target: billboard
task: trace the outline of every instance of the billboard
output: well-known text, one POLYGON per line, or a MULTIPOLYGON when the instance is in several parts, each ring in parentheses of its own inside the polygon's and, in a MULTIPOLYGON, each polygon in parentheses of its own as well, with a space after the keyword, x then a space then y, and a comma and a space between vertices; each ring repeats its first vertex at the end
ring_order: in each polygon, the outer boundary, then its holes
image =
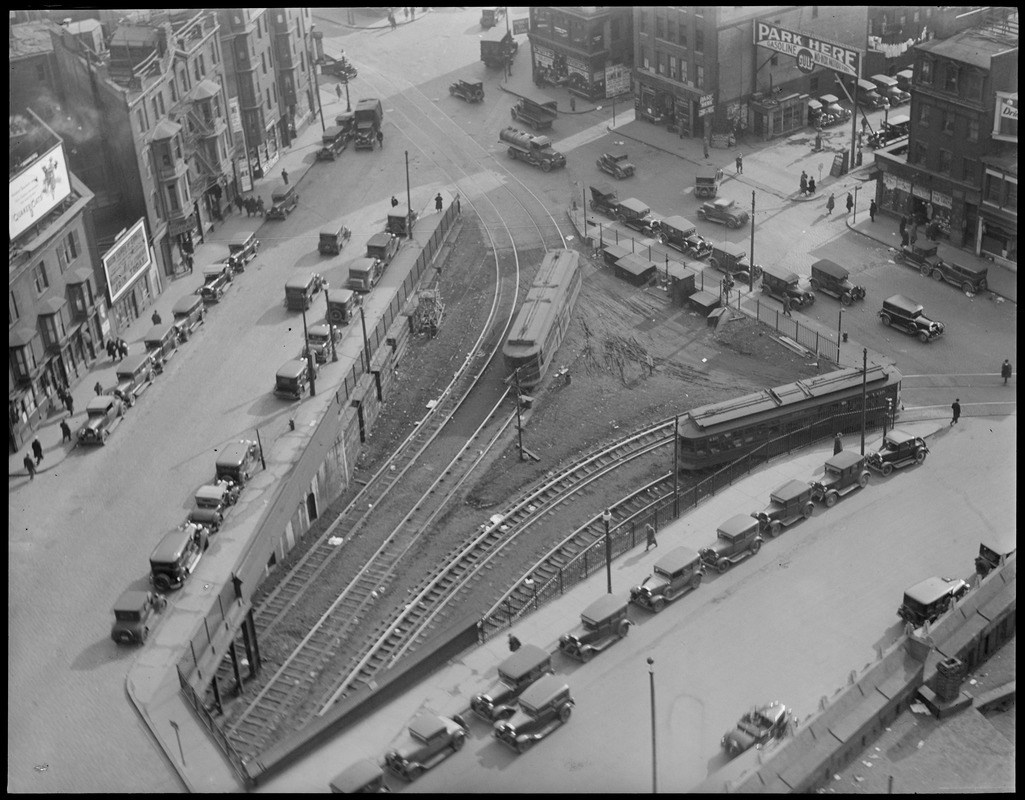
POLYGON ((12 240, 44 218, 46 214, 71 194, 70 176, 62 144, 59 143, 12 178, 9 182, 9 235, 12 240))
POLYGON ((112 247, 102 257, 111 304, 115 303, 131 285, 138 275, 147 269, 151 264, 149 244, 145 228, 144 218, 140 218, 138 222, 126 233, 120 237, 112 247))
POLYGON ((860 50, 819 39, 783 28, 773 24, 757 21, 754 27, 754 45, 796 58, 798 69, 805 73, 810 73, 817 67, 824 67, 838 73, 854 77, 860 77, 860 50))

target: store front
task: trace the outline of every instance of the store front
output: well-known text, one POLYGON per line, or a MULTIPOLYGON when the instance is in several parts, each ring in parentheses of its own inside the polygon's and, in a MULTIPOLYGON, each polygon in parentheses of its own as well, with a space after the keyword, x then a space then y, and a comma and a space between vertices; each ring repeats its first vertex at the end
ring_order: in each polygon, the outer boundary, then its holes
POLYGON ((753 134, 764 140, 768 140, 791 134, 806 127, 808 94, 793 93, 783 97, 777 96, 770 98, 754 95, 749 104, 749 110, 751 117, 750 124, 753 134))

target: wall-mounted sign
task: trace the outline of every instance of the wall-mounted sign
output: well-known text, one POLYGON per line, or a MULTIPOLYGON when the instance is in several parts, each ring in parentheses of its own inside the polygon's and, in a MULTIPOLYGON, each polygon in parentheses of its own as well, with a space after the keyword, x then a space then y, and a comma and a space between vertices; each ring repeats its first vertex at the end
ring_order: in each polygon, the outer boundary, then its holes
POLYGON ((101 258, 106 275, 111 304, 115 303, 141 273, 151 265, 149 241, 146 233, 144 217, 140 219, 126 234, 119 238, 111 248, 101 258))
POLYGON ((754 45, 796 58, 799 71, 808 74, 818 67, 824 67, 838 73, 859 78, 860 51, 849 47, 819 39, 772 24, 758 21, 754 27, 754 45))
POLYGON ((46 214, 71 194, 70 177, 62 144, 58 144, 9 180, 9 237, 13 239, 44 218, 46 214))
POLYGON ((529 18, 513 19, 512 24, 513 28, 512 31, 514 35, 528 34, 529 30, 529 18))

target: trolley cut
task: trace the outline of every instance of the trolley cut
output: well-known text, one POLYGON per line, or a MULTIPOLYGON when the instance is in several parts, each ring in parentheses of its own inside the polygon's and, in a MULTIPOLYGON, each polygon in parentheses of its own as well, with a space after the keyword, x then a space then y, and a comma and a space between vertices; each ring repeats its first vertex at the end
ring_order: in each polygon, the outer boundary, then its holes
POLYGON ((514 321, 503 349, 506 367, 514 375, 518 369, 518 383, 521 388, 534 387, 540 382, 565 336, 570 324, 573 308, 581 288, 582 277, 579 266, 579 254, 572 250, 556 250, 546 255, 514 321))
MULTIPOLYGON (((775 439, 805 428, 811 438, 833 432, 860 429, 861 421, 863 376, 860 368, 848 368, 801 380, 773 389, 766 389, 741 397, 691 410, 679 418, 677 433, 678 462, 680 470, 697 470, 722 465, 736 460, 775 439)), ((866 377, 866 425, 879 425, 888 413, 894 413, 899 406, 901 375, 893 366, 869 365, 866 377)))

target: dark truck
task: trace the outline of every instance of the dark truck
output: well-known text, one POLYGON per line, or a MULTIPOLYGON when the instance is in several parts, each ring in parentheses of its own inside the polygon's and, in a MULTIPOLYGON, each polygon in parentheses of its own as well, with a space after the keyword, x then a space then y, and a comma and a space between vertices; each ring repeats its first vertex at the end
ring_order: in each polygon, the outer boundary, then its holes
POLYGON ((470 103, 476 103, 483 102, 485 94, 483 84, 483 82, 469 82, 461 79, 449 85, 449 94, 470 103))
POLYGON ((590 208, 594 211, 600 212, 611 218, 616 218, 617 212, 617 207, 619 202, 618 197, 614 189, 606 184, 596 185, 589 186, 591 195, 590 208))
POLYGON ((481 60, 490 68, 503 69, 510 65, 518 49, 518 45, 510 31, 501 34, 495 33, 485 34, 480 43, 481 60))
POLYGON ((495 722, 493 736, 522 754, 534 743, 542 739, 570 719, 575 702, 568 686, 560 676, 548 675, 537 681, 520 696, 520 706, 508 720, 495 722))
POLYGON ((500 131, 500 139, 509 145, 508 154, 512 159, 524 161, 532 165, 540 167, 544 172, 548 172, 555 168, 565 167, 566 159, 563 154, 552 149, 550 139, 545 136, 533 136, 510 126, 500 131))
POLYGON ((899 617, 916 628, 928 623, 934 622, 946 613, 954 602, 964 597, 970 590, 970 585, 961 579, 938 577, 931 577, 909 588, 904 594, 903 602, 897 612, 899 617))
POLYGON ((520 98, 516 104, 510 109, 512 119, 526 124, 536 131, 549 130, 558 115, 557 104, 555 100, 542 103, 536 102, 527 98, 520 98))
POLYGON ((373 149, 377 140, 377 135, 380 130, 383 118, 383 109, 380 100, 375 98, 360 99, 354 111, 354 116, 356 128, 354 145, 356 150, 373 149))
POLYGON ((322 75, 336 77, 344 83, 354 80, 358 77, 358 70, 342 55, 337 59, 325 53, 320 60, 321 72, 322 75))
POLYGON ((492 689, 473 698, 471 708, 477 715, 490 722, 507 718, 514 713, 518 697, 530 686, 544 675, 553 673, 550 653, 536 645, 526 644, 498 665, 498 682, 492 689))

